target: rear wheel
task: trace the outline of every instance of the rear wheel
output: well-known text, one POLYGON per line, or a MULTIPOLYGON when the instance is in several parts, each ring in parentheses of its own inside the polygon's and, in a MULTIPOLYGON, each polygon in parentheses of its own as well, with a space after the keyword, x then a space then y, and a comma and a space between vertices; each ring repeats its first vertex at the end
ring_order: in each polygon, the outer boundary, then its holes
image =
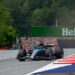
POLYGON ((46 51, 46 54, 47 60, 51 60, 55 58, 54 57, 53 50, 50 48, 49 47, 46 51))
POLYGON ((64 54, 57 53, 56 55, 55 53, 55 57, 58 58, 63 58, 64 54))
POLYGON ((55 57, 58 58, 63 58, 64 54, 63 48, 62 48, 58 46, 56 50, 55 49, 56 53, 55 51, 55 57))

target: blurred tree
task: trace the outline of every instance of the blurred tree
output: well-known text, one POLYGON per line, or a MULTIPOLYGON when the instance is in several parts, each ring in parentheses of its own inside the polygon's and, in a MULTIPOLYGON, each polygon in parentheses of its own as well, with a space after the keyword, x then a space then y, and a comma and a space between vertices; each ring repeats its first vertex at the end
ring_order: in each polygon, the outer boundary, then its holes
POLYGON ((70 25, 70 24, 74 25, 74 19, 75 17, 71 16, 74 15, 75 5, 75 1, 73 0, 3 0, 5 5, 7 5, 5 6, 11 10, 10 14, 11 12, 12 17, 14 20, 12 24, 12 26, 14 26, 17 30, 18 33, 22 36, 28 36, 29 34, 28 30, 29 31, 31 29, 28 29, 32 26, 52 26, 54 25, 55 27, 56 21, 57 18, 59 26, 64 25, 70 25))
POLYGON ((10 45, 14 42, 17 35, 16 36, 16 31, 11 25, 13 20, 10 13, 10 10, 4 6, 3 2, 0 2, 0 46, 9 45, 10 45))
POLYGON ((2 27, 1 25, 0 32, 0 47, 3 46, 10 46, 14 43, 15 43, 16 38, 17 34, 16 35, 16 30, 10 26, 4 25, 2 27))
POLYGON ((56 15, 56 19, 58 23, 57 22, 58 26, 75 26, 75 11, 74 10, 72 11, 68 10, 66 7, 62 7, 64 8, 60 8, 57 12, 56 15))

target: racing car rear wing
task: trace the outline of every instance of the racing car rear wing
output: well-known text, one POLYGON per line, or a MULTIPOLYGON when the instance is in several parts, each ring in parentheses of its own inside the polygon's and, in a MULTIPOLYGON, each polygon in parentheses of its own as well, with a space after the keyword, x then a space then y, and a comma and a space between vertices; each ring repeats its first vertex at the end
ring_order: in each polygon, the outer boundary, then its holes
POLYGON ((44 47, 50 47, 57 46, 59 44, 45 44, 44 47))

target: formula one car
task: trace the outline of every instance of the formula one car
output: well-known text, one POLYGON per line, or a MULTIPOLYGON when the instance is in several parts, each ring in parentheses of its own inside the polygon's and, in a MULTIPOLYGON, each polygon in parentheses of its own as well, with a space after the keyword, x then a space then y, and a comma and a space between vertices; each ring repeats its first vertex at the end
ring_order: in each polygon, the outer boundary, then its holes
MULTIPOLYGON (((30 51, 30 57, 27 57, 33 60, 38 59, 47 59, 48 60, 56 58, 63 58, 64 54, 63 48, 61 47, 57 44, 47 44, 49 45, 45 44, 40 44, 40 45, 35 48, 35 49, 30 51)), ((26 59, 27 55, 26 50, 20 50, 17 56, 17 59, 20 61, 24 61, 26 59)))

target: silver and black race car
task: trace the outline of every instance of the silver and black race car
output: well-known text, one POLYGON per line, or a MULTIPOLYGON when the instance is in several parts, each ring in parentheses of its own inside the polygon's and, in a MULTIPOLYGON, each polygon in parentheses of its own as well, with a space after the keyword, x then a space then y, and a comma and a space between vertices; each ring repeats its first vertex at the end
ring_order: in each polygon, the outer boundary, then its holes
MULTIPOLYGON (((41 44, 34 49, 29 51, 30 56, 28 58, 33 59, 31 60, 42 59, 47 59, 48 60, 56 58, 63 58, 64 54, 63 48, 61 47, 57 44, 41 44)), ((23 60, 27 59, 27 54, 28 55, 26 51, 27 50, 20 50, 17 56, 17 59, 20 61, 25 61, 23 60)))

